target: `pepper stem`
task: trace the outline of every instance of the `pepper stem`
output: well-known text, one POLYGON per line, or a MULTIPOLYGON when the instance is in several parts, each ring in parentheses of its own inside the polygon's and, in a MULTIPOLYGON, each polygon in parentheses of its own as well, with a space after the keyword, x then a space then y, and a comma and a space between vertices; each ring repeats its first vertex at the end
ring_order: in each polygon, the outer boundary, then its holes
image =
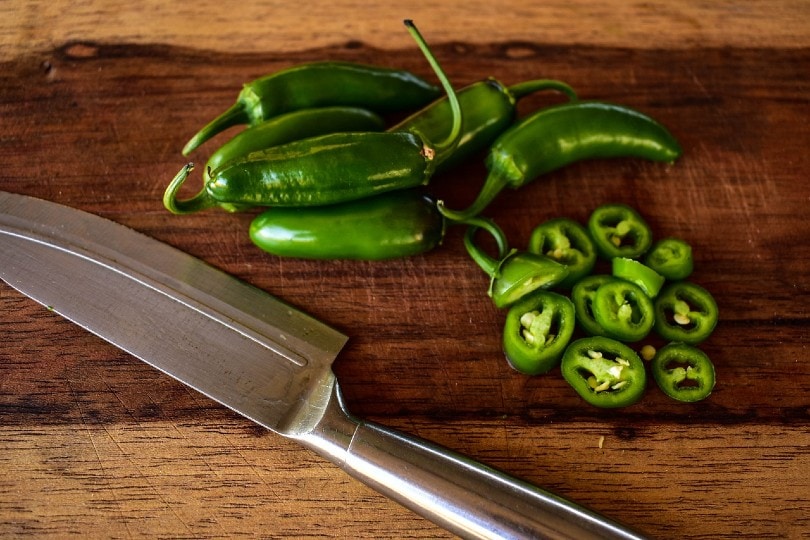
MULTIPOLYGON (((411 35, 415 40, 439 79, 444 89, 447 94, 452 113, 452 121, 450 133, 443 141, 437 142, 431 141, 437 154, 451 153, 459 143, 462 127, 462 111, 456 94, 449 80, 415 25, 412 20, 406 19, 404 23, 411 35)), ((441 157, 436 162, 442 162, 441 157)))
POLYGON ((506 241, 505 235, 501 229, 492 221, 486 218, 480 217, 476 217, 465 222, 469 225, 463 240, 465 248, 472 259, 488 276, 493 277, 496 275, 504 259, 515 250, 509 250, 506 241), (479 246, 475 243, 474 238, 475 234, 479 228, 482 228, 491 234, 495 239, 498 246, 498 260, 490 256, 479 246))
POLYGON ((183 156, 187 156, 206 141, 224 130, 228 128, 236 125, 248 123, 250 120, 242 102, 238 101, 217 117, 202 128, 187 142, 182 151, 183 156))
POLYGON ((472 204, 463 210, 451 210, 446 207, 444 201, 438 201, 437 207, 441 214, 448 219, 455 221, 465 221, 477 215, 484 210, 509 183, 508 179, 505 175, 495 172, 491 172, 488 176, 481 190, 472 204))
POLYGON ((176 197, 177 193, 194 167, 194 163, 188 163, 176 175, 166 189, 163 196, 163 203, 167 210, 175 214, 187 214, 203 210, 214 206, 218 203, 209 196, 204 187, 198 194, 189 199, 179 200, 176 197))
POLYGON ((522 82, 508 87, 508 91, 515 99, 519 99, 533 93, 546 90, 555 90, 567 96, 570 101, 576 101, 578 97, 574 89, 567 84, 561 81, 549 79, 539 79, 522 82))

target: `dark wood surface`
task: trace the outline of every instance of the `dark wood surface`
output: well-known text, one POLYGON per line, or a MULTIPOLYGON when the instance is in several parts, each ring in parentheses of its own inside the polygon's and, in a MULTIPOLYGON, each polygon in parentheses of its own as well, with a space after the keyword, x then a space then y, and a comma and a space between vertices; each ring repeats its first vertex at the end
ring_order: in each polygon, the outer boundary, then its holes
MULTIPOLYGON (((433 44, 436 54, 458 87, 491 75, 508 84, 541 76, 570 82, 583 98, 611 101, 640 109, 668 126, 684 147, 684 157, 671 166, 626 159, 581 162, 502 196, 486 212, 504 228, 513 246, 523 246, 536 223, 561 215, 584 221, 594 207, 607 202, 623 202, 640 209, 658 236, 678 235, 695 246, 696 269, 692 279, 712 291, 721 309, 721 323, 704 348, 716 365, 718 384, 710 399, 692 406, 673 402, 651 385, 640 404, 621 410, 599 410, 585 405, 555 371, 540 377, 521 376, 508 367, 499 348, 504 315, 486 298, 487 278, 464 254, 459 230, 450 229, 443 247, 420 257, 384 262, 282 260, 259 252, 246 237, 250 216, 210 212, 181 217, 167 214, 159 200, 167 183, 185 162, 178 150, 201 125, 231 103, 243 81, 308 60, 338 59, 397 66, 430 77, 429 68, 414 47, 381 48, 361 40, 279 52, 245 51, 225 52, 203 47, 76 39, 2 58, 0 76, 0 189, 44 198, 104 216, 169 243, 294 304, 352 337, 334 367, 353 413, 449 446, 626 522, 656 538, 802 538, 810 531, 810 414, 808 353, 810 156, 810 39, 784 46, 754 39, 744 43, 672 46, 671 35, 658 47, 505 38, 487 43, 458 36, 433 44)), ((308 451, 258 428, 55 315, 2 284, 0 300, 0 536, 179 537, 235 537, 439 538, 447 534, 352 480, 308 451)), ((458 206, 470 201, 487 172, 479 159, 435 180, 432 190, 458 206)), ((559 99, 547 94, 522 101, 521 115, 559 99)), ((202 163, 215 144, 210 142, 193 159, 202 163)))

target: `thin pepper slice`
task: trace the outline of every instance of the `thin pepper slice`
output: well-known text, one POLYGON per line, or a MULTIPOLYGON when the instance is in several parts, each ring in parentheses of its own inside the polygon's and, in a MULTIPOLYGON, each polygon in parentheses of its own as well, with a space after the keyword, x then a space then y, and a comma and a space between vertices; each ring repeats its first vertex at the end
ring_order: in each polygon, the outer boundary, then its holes
POLYGON ((561 362, 561 371, 564 378, 585 401, 597 407, 610 408, 624 407, 634 404, 642 397, 646 384, 646 372, 642 361, 632 349, 623 343, 606 337, 596 336, 579 339, 569 344, 564 353, 561 362))
POLYGON ((672 280, 681 280, 685 279, 692 273, 694 265, 691 246, 683 240, 676 238, 666 238, 655 242, 645 257, 645 263, 651 268, 667 279, 672 280))
POLYGON ((715 368, 707 354, 696 347, 683 343, 673 342, 658 350, 651 364, 652 375, 661 390, 668 396, 676 400, 684 402, 695 402, 707 398, 711 393, 715 385, 715 368))
POLYGON ((239 94, 235 104, 205 126, 190 139, 183 149, 183 155, 188 155, 211 137, 230 127, 241 124, 254 125, 283 113, 309 108, 331 106, 348 106, 365 108, 378 113, 387 113, 418 108, 441 96, 440 88, 407 71, 348 62, 327 61, 308 63, 288 68, 245 84, 239 94))
POLYGON ((656 161, 673 162, 682 152, 677 141, 667 129, 651 118, 633 109, 613 104, 590 101, 573 101, 542 109, 520 120, 500 135, 492 145, 485 162, 489 172, 484 185, 473 203, 465 210, 450 210, 440 200, 440 208, 449 218, 462 219, 480 213, 506 187, 516 189, 526 185, 542 175, 578 161, 595 158, 634 157, 656 161))
POLYGON ((569 270, 569 276, 558 285, 564 288, 570 288, 593 270, 597 259, 595 247, 586 229, 574 220, 566 218, 555 218, 538 225, 532 232, 529 241, 528 252, 545 255, 567 266, 569 270))
MULTIPOLYGON (((515 121, 517 101, 528 95, 547 90, 559 92, 565 95, 571 100, 577 99, 575 91, 568 85, 560 81, 545 79, 530 80, 509 87, 491 77, 482 81, 476 82, 457 91, 457 95, 464 119, 459 143, 452 153, 437 157, 436 170, 441 172, 458 164, 472 155, 486 148, 505 130, 515 121)), ((446 136, 450 128, 453 112, 447 97, 442 97, 391 127, 388 131, 406 131, 417 132, 430 140, 438 140, 446 136)))
POLYGON ((668 340, 682 342, 693 345, 700 343, 710 336, 717 324, 719 315, 719 310, 716 302, 712 295, 704 288, 694 283, 686 281, 672 283, 665 287, 660 293, 655 302, 655 329, 661 337, 668 340))
POLYGON ((651 268, 634 259, 622 257, 616 257, 611 260, 613 276, 634 283, 640 287, 648 297, 655 298, 664 284, 665 278, 651 268))
POLYGON ((593 211, 588 221, 588 229, 599 254, 609 260, 615 257, 637 258, 642 256, 650 247, 652 243, 652 230, 638 212, 628 205, 620 204, 607 204, 598 207, 593 211))
POLYGON ((621 279, 613 279, 603 284, 596 290, 593 301, 593 308, 594 318, 604 330, 607 336, 626 342, 636 342, 647 336, 653 327, 655 319, 655 313, 653 304, 651 300, 638 285, 621 279))
POLYGON ((558 364, 562 355, 572 336, 575 328, 575 313, 573 303, 566 297, 550 291, 540 290, 527 295, 509 309, 506 318, 503 335, 503 350, 510 365, 519 372, 530 375, 535 375, 547 372, 558 364))
POLYGON ((600 286, 615 279, 611 276, 606 274, 595 274, 583 278, 575 284, 571 291, 571 297, 575 307, 577 320, 581 327, 588 335, 595 336, 605 336, 607 331, 595 320, 593 303, 596 292, 600 286))
POLYGON ((464 244, 468 253, 474 261, 490 278, 488 293, 496 307, 507 308, 528 294, 536 290, 549 288, 557 284, 567 276, 568 272, 567 267, 547 257, 525 252, 520 252, 513 249, 504 255, 502 248, 497 259, 491 257, 473 240, 477 227, 469 226, 464 237, 464 244))

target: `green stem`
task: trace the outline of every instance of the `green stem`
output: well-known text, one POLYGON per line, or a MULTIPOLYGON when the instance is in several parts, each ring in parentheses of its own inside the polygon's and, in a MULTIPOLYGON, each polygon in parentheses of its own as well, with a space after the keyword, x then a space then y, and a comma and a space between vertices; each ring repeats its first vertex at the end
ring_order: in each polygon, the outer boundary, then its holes
POLYGON ((452 121, 450 133, 446 139, 437 143, 432 141, 435 151, 442 154, 452 152, 459 143, 462 127, 462 114, 460 104, 456 94, 448 78, 430 50, 424 39, 414 24, 412 20, 405 20, 404 23, 415 40, 436 74, 448 96, 449 103, 452 111, 452 121))
POLYGON ((469 225, 463 240, 465 248, 470 256, 474 261, 488 276, 493 277, 496 275, 504 259, 511 253, 506 244, 505 236, 501 229, 493 222, 485 218, 475 218, 468 221, 469 225), (498 245, 499 255, 498 259, 491 257, 479 246, 473 241, 478 228, 483 228, 494 237, 498 245))
POLYGON ((472 204, 465 209, 457 211, 446 208, 443 201, 438 201, 437 206, 438 210, 448 219, 455 221, 465 221, 477 215, 484 210, 509 183, 508 178, 504 175, 493 171, 488 176, 481 190, 472 204))
POLYGON ((538 79, 523 82, 508 87, 508 92, 517 100, 530 94, 546 90, 554 90, 564 94, 568 97, 570 101, 576 101, 578 97, 574 89, 564 82, 550 79, 538 79))
POLYGON ((242 102, 238 101, 224 112, 210 122, 199 131, 187 142, 182 151, 183 156, 187 156, 197 148, 209 139, 224 130, 228 128, 236 125, 248 123, 250 119, 242 102))
POLYGON ((204 187, 201 191, 190 199, 180 200, 176 199, 177 193, 194 167, 194 163, 187 163, 177 174, 173 179, 165 191, 163 197, 163 203, 167 210, 175 214, 187 214, 203 210, 214 206, 218 203, 209 196, 204 187))

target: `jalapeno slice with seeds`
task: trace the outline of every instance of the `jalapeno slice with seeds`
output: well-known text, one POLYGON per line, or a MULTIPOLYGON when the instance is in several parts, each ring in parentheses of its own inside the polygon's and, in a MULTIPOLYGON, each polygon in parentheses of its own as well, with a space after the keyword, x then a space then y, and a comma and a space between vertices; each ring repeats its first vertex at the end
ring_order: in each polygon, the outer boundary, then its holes
POLYGON ((594 318, 605 331, 607 336, 626 342, 636 342, 647 336, 654 324, 654 307, 651 300, 637 284, 615 278, 601 285, 594 294, 593 305, 594 318))
POLYGON ((656 353, 651 366, 653 377, 660 389, 668 396, 676 400, 684 402, 695 402, 707 398, 711 393, 715 384, 715 371, 714 366, 708 356, 701 350, 688 344, 674 342, 663 347, 656 353))
POLYGON ((652 242, 652 233, 650 228, 643 218, 632 207, 622 204, 607 204, 596 208, 589 218, 588 229, 599 253, 603 258, 610 259, 616 257, 639 258, 648 250, 652 242))
POLYGON ((686 242, 677 238, 665 238, 655 243, 646 256, 645 261, 648 266, 669 280, 682 280, 687 278, 693 271, 693 266, 692 247, 686 242))
POLYGON ((717 303, 709 292, 695 283, 684 281, 672 283, 662 290, 655 302, 655 329, 661 337, 668 340, 682 342, 692 345, 698 344, 710 336, 717 324, 719 312, 717 303))
POLYGON ((510 308, 505 321, 503 339, 503 350, 510 365, 516 370, 524 374, 535 375, 547 372, 557 365, 573 333, 575 326, 575 313, 573 303, 566 297, 550 291, 537 291, 520 300, 510 308))
POLYGON ((607 337, 595 336, 575 340, 565 350, 561 363, 561 370, 564 378, 585 401, 597 407, 610 408, 624 407, 634 404, 642 397, 646 384, 646 373, 644 365, 636 353, 627 345, 607 337))
POLYGON ((528 251, 537 254, 545 255, 567 266, 570 274, 559 285, 564 288, 570 288, 581 279, 592 271, 596 262, 596 250, 594 244, 585 228, 577 222, 567 218, 557 218, 545 222, 537 226, 532 232, 530 237, 528 251))

